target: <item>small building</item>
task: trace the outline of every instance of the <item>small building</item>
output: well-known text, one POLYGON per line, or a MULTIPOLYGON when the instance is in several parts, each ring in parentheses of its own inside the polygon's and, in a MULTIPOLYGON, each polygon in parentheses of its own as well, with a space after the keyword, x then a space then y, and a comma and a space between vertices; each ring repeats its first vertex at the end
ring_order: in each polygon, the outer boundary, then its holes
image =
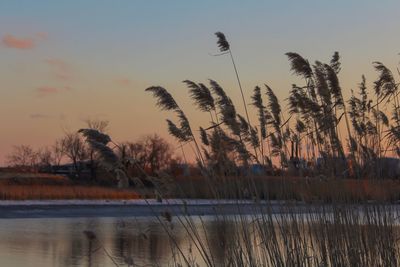
POLYGON ((77 167, 76 169, 73 163, 68 163, 57 166, 51 166, 46 168, 46 170, 41 170, 41 172, 46 172, 60 175, 67 176, 72 179, 76 178, 80 175, 81 178, 89 178, 91 177, 92 167, 91 169, 91 164, 92 163, 83 161, 84 162, 79 162, 77 163, 77 167))

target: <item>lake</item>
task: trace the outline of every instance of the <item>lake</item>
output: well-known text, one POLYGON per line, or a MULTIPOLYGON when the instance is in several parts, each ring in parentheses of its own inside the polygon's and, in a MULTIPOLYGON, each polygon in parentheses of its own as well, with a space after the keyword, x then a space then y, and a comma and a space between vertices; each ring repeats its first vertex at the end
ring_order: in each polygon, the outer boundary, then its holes
MULTIPOLYGON (((77 206, 75 201, 49 201, 30 201, 23 204, 19 202, 3 202, 0 208, 0 266, 105 266, 126 266, 132 259, 135 264, 142 266, 151 265, 165 266, 174 262, 178 253, 176 249, 177 245, 196 262, 203 263, 201 256, 193 246, 185 228, 180 220, 184 221, 187 227, 189 216, 172 217, 172 222, 168 222, 165 218, 153 216, 168 211, 177 214, 187 211, 194 215, 190 217, 192 226, 198 230, 200 239, 205 241, 207 232, 207 239, 216 257, 215 261, 218 262, 218 255, 223 258, 223 247, 220 240, 225 240, 231 236, 227 230, 227 225, 221 226, 221 222, 215 219, 216 214, 226 213, 230 214, 238 212, 238 206, 242 213, 254 213, 254 203, 244 202, 239 206, 233 201, 220 202, 218 206, 209 201, 191 201, 184 207, 181 200, 176 200, 169 203, 160 203, 150 200, 151 208, 143 201, 134 201, 123 204, 119 202, 110 202, 99 205, 94 201, 80 201, 77 206), (90 230, 98 237, 94 240, 89 240, 84 232, 90 230), (166 230, 170 231, 173 239, 178 244, 173 244, 166 230)), ((278 212, 280 208, 279 202, 269 206, 278 212)))
POLYGON ((19 207, 6 205, 0 208, 0 266, 12 267, 17 266, 85 266, 89 267, 128 266, 171 266, 175 263, 184 262, 180 255, 185 255, 187 261, 199 263, 200 266, 205 266, 205 261, 193 239, 200 239, 215 266, 227 266, 230 259, 247 261, 245 255, 252 255, 255 261, 254 266, 320 266, 324 261, 333 266, 396 266, 400 255, 399 205, 355 205, 333 206, 297 204, 293 206, 276 203, 265 208, 263 215, 256 213, 255 205, 248 203, 237 205, 226 203, 222 205, 228 214, 221 215, 221 211, 205 203, 196 203, 183 208, 196 214, 191 216, 171 216, 168 210, 176 214, 183 209, 182 205, 151 205, 151 211, 160 216, 143 215, 149 206, 112 205, 108 206, 90 206, 24 205, 19 207), (240 210, 242 215, 228 215, 240 210))
MULTIPOLYGON (((0 219, 0 266, 22 266, 26 267, 31 266, 51 267, 56 266, 116 266, 107 254, 111 256, 119 266, 127 266, 130 257, 135 264, 142 266, 147 264, 165 266, 172 262, 172 258, 175 252, 171 250, 171 244, 168 235, 161 224, 153 217, 138 217, 112 218, 46 218, 24 219, 0 219), (97 237, 96 241, 89 240, 83 231, 91 230, 97 237)), ((191 248, 189 239, 180 223, 173 223, 176 218, 172 218, 172 224, 166 224, 171 230, 179 246, 189 254, 191 248)), ((201 223, 198 218, 193 220, 200 230, 203 224, 210 236, 218 237, 218 223, 211 217, 204 216, 201 223)), ((193 257, 201 262, 200 256, 192 249, 193 257)), ((219 242, 214 238, 211 242, 219 242)))

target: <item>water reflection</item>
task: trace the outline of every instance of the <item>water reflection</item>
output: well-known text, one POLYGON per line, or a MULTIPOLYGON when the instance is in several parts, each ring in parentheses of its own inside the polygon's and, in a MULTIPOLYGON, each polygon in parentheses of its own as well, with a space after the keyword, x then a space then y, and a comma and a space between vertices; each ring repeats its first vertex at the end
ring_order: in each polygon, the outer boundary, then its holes
MULTIPOLYGON (((335 240, 330 244, 343 244, 340 242, 355 242, 362 237, 362 232, 367 232, 369 237, 373 235, 391 234, 397 240, 398 230, 375 229, 373 225, 367 226, 350 225, 345 229, 340 225, 332 228, 329 223, 323 227, 316 224, 310 225, 301 223, 292 225, 293 217, 282 215, 276 215, 275 219, 281 223, 279 227, 272 222, 265 224, 262 229, 256 229, 255 217, 245 218, 245 223, 239 223, 240 217, 229 217, 217 220, 213 217, 174 217, 172 223, 166 222, 162 225, 153 217, 108 218, 18 219, 0 219, 0 266, 39 266, 43 267, 58 266, 77 266, 94 267, 123 266, 167 266, 175 262, 183 262, 178 249, 182 251, 189 261, 193 260, 203 266, 205 260, 192 240, 199 238, 204 245, 208 255, 212 255, 210 260, 217 266, 224 266, 228 265, 226 257, 230 250, 239 243, 248 248, 254 249, 255 253, 259 253, 260 259, 268 259, 269 255, 265 254, 277 249, 286 253, 283 244, 293 242, 293 238, 298 238, 301 242, 295 243, 302 245, 305 252, 310 247, 315 246, 317 250, 324 251, 329 242, 315 242, 320 240, 319 236, 337 237, 337 231, 348 235, 352 238, 335 240), (279 231, 287 234, 285 240, 279 240, 279 247, 270 247, 272 243, 267 240, 260 240, 259 232, 263 232, 264 238, 274 238, 274 231, 279 231), (250 242, 246 246, 244 236, 238 237, 238 232, 247 233, 250 242), (184 221, 185 228, 179 220, 184 221), (192 232, 189 236, 187 231, 192 232)), ((377 248, 371 243, 368 248, 372 256, 377 248)), ((320 215, 309 214, 310 219, 320 215)), ((377 238, 372 240, 381 240, 377 238)))
MULTIPOLYGON (((51 219, 47 218, 41 219, 6 219, 0 220, 0 266, 92 266, 115 266, 114 261, 121 266, 126 266, 133 262, 138 265, 144 265, 148 264, 162 266, 172 262, 173 258, 177 254, 170 237, 156 219, 151 217, 144 217, 140 218, 75 218, 51 219), (90 239, 83 233, 88 230, 96 234, 96 239, 90 239)), ((208 218, 204 218, 201 223, 197 218, 192 221, 199 228, 203 239, 204 235, 201 229, 205 227, 210 237, 210 248, 214 251, 222 251, 216 257, 223 257, 223 248, 229 236, 225 233, 228 229, 219 225, 208 218)), ((174 222, 167 227, 175 241, 184 252, 189 254, 191 250, 191 241, 179 223, 174 222)), ((201 261, 201 257, 194 248, 191 257, 201 261)))

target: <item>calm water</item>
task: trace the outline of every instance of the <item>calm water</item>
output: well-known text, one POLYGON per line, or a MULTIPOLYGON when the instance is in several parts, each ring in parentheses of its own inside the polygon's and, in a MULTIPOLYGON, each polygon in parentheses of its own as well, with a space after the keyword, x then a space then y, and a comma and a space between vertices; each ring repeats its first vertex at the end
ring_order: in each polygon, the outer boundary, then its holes
MULTIPOLYGON (((156 218, 150 217, 128 218, 51 218, 29 219, 0 219, 0 266, 6 266, 10 267, 17 266, 39 266, 43 267, 52 266, 116 266, 107 255, 111 255, 119 266, 127 266, 127 258, 131 257, 136 265, 152 265, 165 266, 172 262, 173 253, 168 235, 156 218), (90 241, 82 231, 91 230, 96 234, 98 241, 90 241)), ((198 218, 194 220, 195 225, 200 229, 206 228, 206 231, 215 239, 209 240, 212 248, 215 243, 214 250, 221 247, 216 245, 220 240, 221 229, 217 222, 210 217, 203 217, 203 225, 198 218)), ((200 255, 196 255, 195 249, 191 250, 190 241, 181 225, 173 221, 169 228, 181 248, 188 253, 193 250, 193 258, 201 262, 200 255)))
MULTIPOLYGON (((217 266, 222 264, 228 245, 242 243, 242 239, 235 240, 235 233, 244 225, 251 233, 255 233, 251 227, 257 217, 251 216, 240 217, 245 219, 245 223, 241 226, 235 223, 239 217, 230 215, 224 224, 214 216, 200 216, 173 217, 171 223, 160 216, 161 223, 154 217, 149 216, 145 217, 110 217, 72 218, 46 218, 0 219, 0 266, 16 267, 85 266, 89 267, 126 266, 133 261, 134 266, 171 266, 175 262, 180 262, 173 257, 178 255, 177 247, 181 249, 184 255, 203 266, 201 256, 188 235, 184 227, 191 227, 197 231, 199 237, 208 248, 212 251, 213 259, 217 266), (91 231, 97 236, 93 239, 88 238, 84 231, 91 231), (178 220, 184 220, 184 225, 178 220), (191 222, 185 221, 190 218, 191 222)), ((378 229, 384 234, 386 228, 391 235, 395 235, 395 241, 400 235, 397 219, 395 219, 393 230, 385 227, 378 229)), ((276 220, 288 222, 284 231, 289 229, 292 216, 288 217, 283 213, 273 215, 276 220)), ((318 236, 320 232, 314 223, 312 228, 303 228, 304 233, 308 237, 308 229, 314 229, 311 235, 314 241, 322 239, 318 236)), ((353 217, 363 230, 363 212, 356 208, 357 217, 353 217)), ((296 213, 296 218, 315 218, 319 220, 318 213, 310 213, 306 216, 302 213, 296 213)), ((329 220, 338 215, 332 216, 325 212, 322 220, 329 226, 329 220)), ((394 206, 390 212, 392 218, 398 218, 398 206, 394 206)), ((255 234, 254 244, 262 244, 255 234)), ((388 210, 375 214, 382 217, 388 210)), ((330 228, 330 231, 336 231, 340 228, 330 228)))

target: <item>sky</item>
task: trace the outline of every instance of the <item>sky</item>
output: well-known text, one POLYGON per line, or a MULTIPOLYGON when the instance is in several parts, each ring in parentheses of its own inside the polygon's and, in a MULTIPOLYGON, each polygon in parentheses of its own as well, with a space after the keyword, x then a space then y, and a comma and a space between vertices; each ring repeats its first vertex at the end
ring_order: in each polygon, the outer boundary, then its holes
MULTIPOLYGON (((106 120, 110 122, 108 132, 116 142, 132 141, 146 134, 157 133, 171 141, 167 134, 165 118, 174 118, 172 114, 161 112, 154 106, 155 100, 144 89, 153 85, 164 86, 174 96, 195 126, 205 126, 209 124, 207 115, 196 111, 182 82, 186 79, 206 83, 210 78, 218 81, 237 104, 239 113, 243 113, 236 79, 229 56, 211 56, 218 53, 214 32, 223 31, 230 43, 247 100, 256 85, 267 84, 273 88, 285 107, 284 101, 292 84, 303 82, 290 73, 290 65, 284 53, 297 52, 312 62, 316 60, 328 62, 335 50, 342 56, 342 70, 339 76, 345 96, 350 94, 350 89, 356 89, 364 73, 370 86, 377 77, 371 62, 380 61, 393 70, 398 66, 400 47, 400 1, 345 0, 329 1, 318 0, 292 1, 287 0, 267 1, 220 1, 90 0, 0 0, 0 165, 5 164, 6 156, 15 145, 25 144, 37 148, 50 145, 67 132, 75 131, 85 126, 85 119, 106 120)), ((254 110, 251 116, 255 118, 254 110)))

